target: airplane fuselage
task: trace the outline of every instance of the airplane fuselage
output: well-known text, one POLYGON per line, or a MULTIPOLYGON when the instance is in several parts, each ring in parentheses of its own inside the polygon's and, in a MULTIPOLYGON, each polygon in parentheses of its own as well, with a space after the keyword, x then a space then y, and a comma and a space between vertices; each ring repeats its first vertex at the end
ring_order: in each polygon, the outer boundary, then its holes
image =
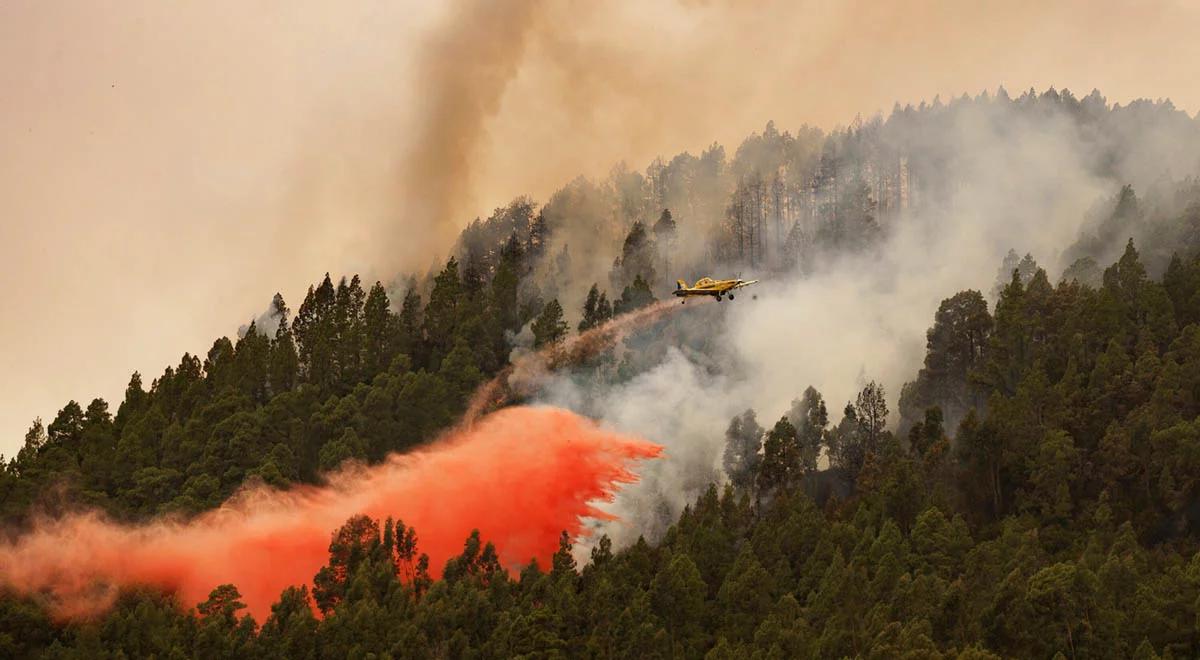
POLYGON ((737 289, 757 282, 757 280, 748 281, 739 279, 717 280, 705 277, 697 281, 694 286, 688 286, 684 280, 677 280, 677 289, 671 293, 677 297, 684 298, 698 296, 710 296, 720 300, 726 295, 732 300, 735 296, 733 292, 737 289))

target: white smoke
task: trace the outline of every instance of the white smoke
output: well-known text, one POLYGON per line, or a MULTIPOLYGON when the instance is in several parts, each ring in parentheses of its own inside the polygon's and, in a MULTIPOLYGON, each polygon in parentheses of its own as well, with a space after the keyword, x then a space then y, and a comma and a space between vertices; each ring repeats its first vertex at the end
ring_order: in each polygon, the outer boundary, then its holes
MULTIPOLYGON (((729 355, 718 375, 702 359, 671 349, 661 363, 625 384, 606 386, 558 376, 545 387, 544 400, 589 412, 621 431, 639 434, 665 446, 664 457, 643 467, 640 483, 624 489, 607 509, 620 520, 596 523, 596 536, 608 534, 619 548, 641 535, 656 536, 713 481, 719 480, 725 430, 731 417, 750 407, 757 411, 760 424, 768 429, 809 384, 823 392, 834 423, 867 379, 884 385, 894 421, 901 385, 914 378, 924 359, 925 335, 940 301, 963 289, 991 290, 1001 258, 1011 248, 1032 253, 1054 281, 1062 271, 1061 254, 1076 236, 1090 206, 1115 192, 1121 181, 1095 177, 1085 149, 1062 116, 1052 115, 1035 122, 1001 123, 984 108, 947 127, 951 134, 939 137, 955 145, 954 188, 944 202, 908 210, 886 227, 887 238, 869 253, 825 261, 811 276, 769 277, 750 295, 720 304, 725 316, 723 327, 684 312, 673 323, 703 323, 729 355)), ((586 541, 578 554, 586 556, 586 541)))
POLYGON ((618 520, 598 523, 595 538, 607 533, 618 547, 631 543, 643 534, 653 537, 675 518, 680 510, 709 484, 721 478, 721 455, 724 443, 723 431, 732 415, 743 410, 751 395, 748 382, 736 382, 723 375, 712 375, 678 350, 670 349, 662 362, 626 383, 608 387, 581 385, 568 376, 559 376, 547 386, 544 395, 546 402, 588 412, 614 428, 652 439, 664 447, 664 458, 640 465, 638 482, 624 487, 614 503, 599 507, 616 514, 618 520))

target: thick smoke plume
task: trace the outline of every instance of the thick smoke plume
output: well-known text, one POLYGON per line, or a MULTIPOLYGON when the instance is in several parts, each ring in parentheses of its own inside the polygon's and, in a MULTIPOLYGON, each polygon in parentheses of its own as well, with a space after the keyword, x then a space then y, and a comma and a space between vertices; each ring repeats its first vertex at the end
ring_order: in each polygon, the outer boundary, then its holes
MULTIPOLYGON (((443 28, 433 34, 420 55, 418 65, 418 84, 426 96, 414 146, 407 159, 406 192, 417 206, 407 212, 409 223, 429 222, 433 231, 421 235, 425 248, 443 247, 450 243, 460 227, 464 210, 470 208, 470 196, 473 191, 473 164, 489 120, 497 114, 505 91, 519 70, 525 49, 526 38, 541 2, 521 0, 466 0, 451 5, 443 28)), ((403 237, 410 244, 412 236, 406 231, 403 237)))
MULTIPOLYGON (((868 380, 883 384, 894 423, 902 386, 916 376, 925 355, 925 335, 940 301, 968 288, 992 294, 1005 252, 1031 253, 1055 283, 1072 260, 1067 252, 1096 204, 1111 208, 1113 195, 1127 182, 1141 190, 1200 172, 1194 149, 1177 149, 1195 135, 1193 118, 1165 112, 1156 115, 1137 107, 1121 116, 1128 133, 1115 136, 1091 132, 1067 111, 1050 108, 1038 114, 1022 112, 1013 103, 973 103, 960 100, 942 113, 936 125, 909 127, 900 120, 884 128, 882 142, 926 167, 912 189, 924 194, 891 215, 880 214, 880 239, 855 251, 819 253, 799 272, 743 272, 743 276, 761 278, 756 298, 708 309, 720 315, 684 315, 671 320, 678 334, 705 335, 714 349, 701 356, 671 347, 633 378, 609 382, 556 374, 534 399, 579 410, 614 427, 664 443, 666 459, 648 467, 637 486, 623 490, 610 510, 627 523, 600 525, 619 547, 643 534, 653 538, 722 473, 721 457, 730 418, 752 407, 761 425, 770 428, 810 384, 824 395, 833 423, 868 380)), ((1116 230, 1113 244, 1123 249, 1129 228, 1116 230)), ((712 276, 729 276, 711 264, 712 276)))
POLYGON ((636 437, 607 430, 563 409, 514 407, 497 413, 418 452, 393 456, 379 466, 349 468, 330 476, 328 485, 279 491, 261 488, 244 491, 220 508, 185 522, 162 520, 139 526, 114 524, 95 512, 40 523, 33 532, 0 547, 0 584, 24 594, 45 596, 54 614, 66 618, 93 616, 111 605, 121 587, 148 585, 176 592, 184 605, 202 602, 216 585, 236 584, 252 614, 262 621, 284 587, 308 583, 328 559, 329 534, 351 516, 396 517, 417 530, 419 551, 428 554, 436 572, 458 551, 473 528, 495 544, 502 562, 511 568, 535 558, 545 565, 563 530, 578 536, 582 517, 605 517, 593 504, 610 499, 619 486, 636 480, 631 463, 659 455, 659 447, 636 437))

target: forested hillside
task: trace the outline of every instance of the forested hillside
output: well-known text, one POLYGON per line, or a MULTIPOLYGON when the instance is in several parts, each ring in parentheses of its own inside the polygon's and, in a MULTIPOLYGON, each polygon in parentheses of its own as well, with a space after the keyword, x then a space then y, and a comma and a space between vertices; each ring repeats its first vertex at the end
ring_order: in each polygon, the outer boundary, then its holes
MULTIPOLYGON (((55 621, 43 596, 7 592, 0 602, 0 657, 1055 657, 1194 657, 1200 654, 1200 251, 1200 124, 1164 102, 1111 106, 1097 92, 1083 99, 1052 90, 1013 99, 1002 93, 907 108, 827 134, 812 128, 781 134, 773 125, 745 140, 728 163, 720 146, 654 163, 642 174, 619 166, 605 182, 576 179, 540 206, 525 197, 468 226, 440 271, 388 284, 325 276, 293 311, 278 294, 266 314, 201 355, 187 354, 148 384, 136 372, 115 411, 102 399, 67 403, 51 422, 34 421, 21 451, 0 470, 0 512, 9 535, 18 535, 41 517, 91 507, 125 522, 195 514, 216 507, 247 483, 311 484, 348 459, 375 462, 425 443, 458 420, 475 388, 510 365, 514 351, 546 346, 662 299, 676 278, 742 268, 784 279, 807 277, 840 255, 873 251, 924 209, 957 209, 962 142, 946 137, 980 121, 1000 133, 1033 124, 1068 131, 1087 146, 1088 177, 1108 185, 1072 242, 1060 246, 1061 275, 1010 252, 995 291, 949 290, 930 323, 923 366, 898 393, 869 380, 845 408, 821 395, 819 383, 796 383, 789 410, 747 410, 710 434, 725 439, 722 473, 665 531, 622 548, 600 537, 583 563, 566 533, 550 565, 505 571, 488 539, 473 534, 445 568, 421 555, 421 532, 393 519, 352 518, 332 533, 328 565, 307 584, 286 590, 265 621, 245 616, 236 585, 216 585, 206 603, 186 603, 150 590, 129 590, 101 620, 55 621)), ((693 326, 667 319, 572 370, 584 382, 624 383, 653 366, 670 349, 708 357, 722 348, 693 326)), ((713 325, 729 309, 703 309, 713 325)))

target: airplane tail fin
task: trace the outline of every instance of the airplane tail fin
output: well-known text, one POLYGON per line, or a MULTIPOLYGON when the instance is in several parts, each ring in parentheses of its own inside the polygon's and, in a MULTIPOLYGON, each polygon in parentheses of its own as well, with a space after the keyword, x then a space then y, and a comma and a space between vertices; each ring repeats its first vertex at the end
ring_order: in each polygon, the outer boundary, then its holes
POLYGON ((680 279, 678 280, 677 281, 677 290, 681 290, 682 289, 687 288, 687 284, 684 280, 680 279))

